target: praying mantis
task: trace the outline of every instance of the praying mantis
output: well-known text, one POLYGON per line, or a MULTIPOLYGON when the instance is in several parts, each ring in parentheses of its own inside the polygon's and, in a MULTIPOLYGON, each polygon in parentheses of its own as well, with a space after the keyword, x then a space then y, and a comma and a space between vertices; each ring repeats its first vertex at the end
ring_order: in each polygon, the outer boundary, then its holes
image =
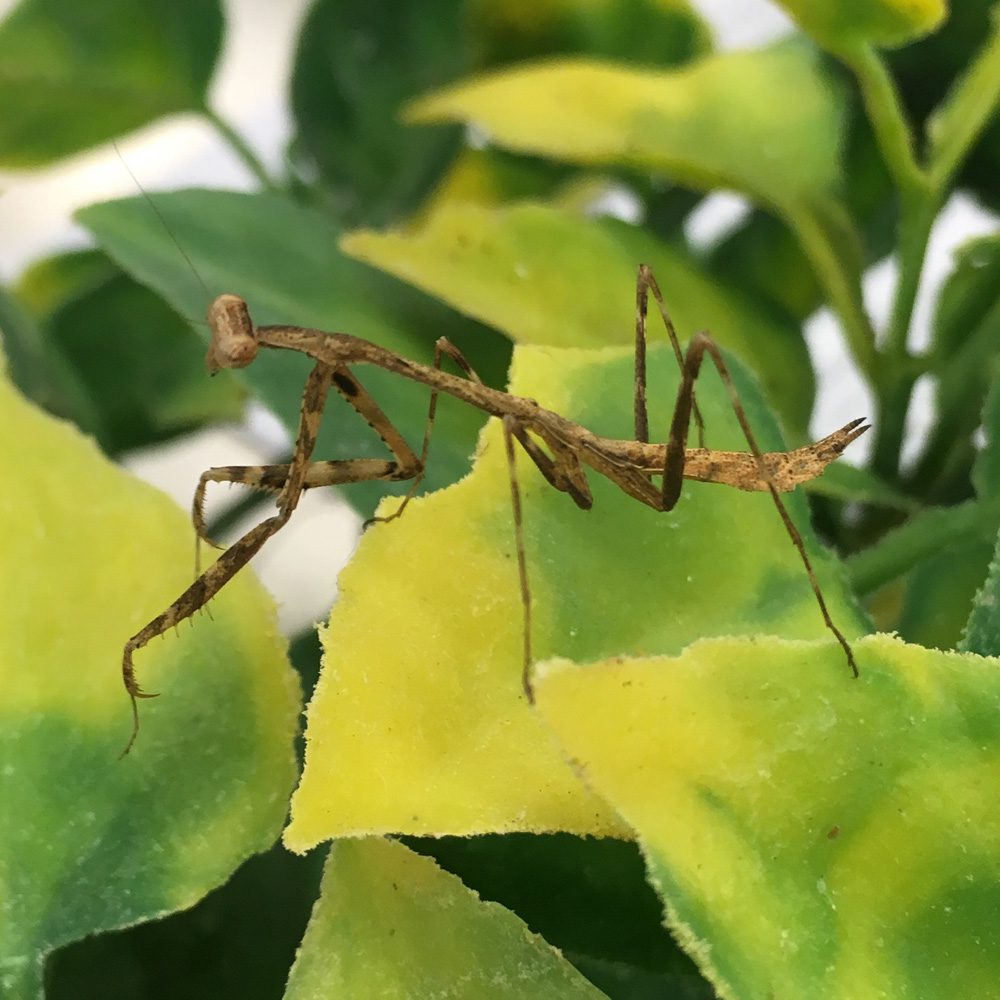
POLYGON ((135 675, 133 655, 152 640, 203 608, 290 518, 305 489, 370 481, 412 482, 397 511, 368 523, 398 518, 421 485, 439 396, 442 392, 501 420, 509 471, 523 622, 521 687, 531 703, 531 592, 522 534, 523 514, 515 460, 515 443, 520 446, 547 482, 584 510, 593 505, 586 469, 603 476, 632 498, 656 511, 669 511, 677 504, 684 479, 718 483, 746 491, 769 492, 791 541, 798 552, 826 627, 841 645, 853 677, 859 676, 851 646, 831 617, 800 534, 780 495, 816 477, 869 427, 859 418, 812 445, 785 452, 761 452, 719 347, 708 333, 697 333, 683 351, 659 287, 648 265, 639 265, 636 287, 634 411, 634 439, 605 438, 529 399, 486 386, 458 349, 445 338, 437 340, 433 366, 422 364, 352 335, 286 325, 254 326, 246 302, 232 293, 218 296, 207 310, 212 336, 206 360, 209 371, 251 365, 261 348, 298 351, 316 362, 305 384, 293 454, 289 464, 213 468, 202 474, 194 496, 192 519, 199 540, 211 543, 202 509, 209 482, 229 482, 277 492, 276 513, 254 526, 220 555, 173 603, 126 641, 121 673, 132 704, 133 729, 123 755, 132 748, 139 730, 138 700, 157 696, 142 690, 135 675), (646 328, 649 295, 653 295, 682 375, 666 443, 650 443, 646 398, 646 328), (368 364, 430 387, 431 393, 421 449, 418 455, 355 376, 353 366, 368 364), (314 461, 312 456, 324 407, 333 389, 370 424, 388 448, 393 458, 314 461), (750 452, 738 452, 686 447, 692 418, 702 439, 703 424, 695 396, 695 383, 707 354, 724 384, 750 452), (442 370, 446 356, 463 372, 459 376, 442 370))

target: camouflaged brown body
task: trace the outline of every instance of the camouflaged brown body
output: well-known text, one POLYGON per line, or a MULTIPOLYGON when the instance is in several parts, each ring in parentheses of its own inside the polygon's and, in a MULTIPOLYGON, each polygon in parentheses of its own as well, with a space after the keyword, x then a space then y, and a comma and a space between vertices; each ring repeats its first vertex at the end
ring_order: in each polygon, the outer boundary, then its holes
POLYGON ((245 367, 254 360, 260 347, 301 352, 317 362, 306 383, 292 462, 282 465, 217 467, 202 474, 193 501, 192 518, 198 539, 209 541, 202 508, 208 482, 233 482, 278 493, 277 512, 242 536, 193 582, 176 601, 129 640, 123 654, 123 679, 133 705, 133 730, 126 753, 138 732, 137 698, 148 697, 135 680, 133 653, 203 607, 289 519, 304 489, 375 480, 413 480, 397 512, 382 521, 399 516, 418 488, 423 475, 438 393, 444 393, 502 420, 509 463, 520 584, 524 614, 522 685, 529 700, 533 699, 528 672, 531 662, 531 603, 521 525, 522 511, 512 444, 517 441, 547 481, 584 509, 593 505, 584 466, 614 482, 624 492, 658 512, 674 507, 684 478, 727 485, 741 490, 770 492, 787 532, 799 553, 826 624, 844 650, 852 673, 858 675, 851 647, 831 619, 803 543, 779 495, 815 477, 867 428, 857 419, 816 444, 786 452, 761 453, 719 349, 706 333, 698 333, 683 352, 658 287, 648 267, 641 265, 637 279, 634 407, 635 439, 608 439, 527 399, 485 386, 459 351, 443 337, 435 344, 435 365, 419 364, 352 335, 281 325, 254 328, 246 303, 235 295, 220 295, 207 311, 213 335, 206 360, 210 370, 245 367), (667 443, 649 443, 646 404, 646 305, 650 292, 657 303, 682 374, 667 443), (393 460, 311 461, 327 396, 332 387, 371 425, 393 454, 393 460), (365 363, 430 387, 431 397, 419 458, 350 368, 365 363), (703 439, 703 424, 693 388, 706 353, 718 370, 750 449, 749 453, 686 447, 691 419, 703 439), (441 370, 443 355, 451 357, 463 371, 462 377, 441 370))

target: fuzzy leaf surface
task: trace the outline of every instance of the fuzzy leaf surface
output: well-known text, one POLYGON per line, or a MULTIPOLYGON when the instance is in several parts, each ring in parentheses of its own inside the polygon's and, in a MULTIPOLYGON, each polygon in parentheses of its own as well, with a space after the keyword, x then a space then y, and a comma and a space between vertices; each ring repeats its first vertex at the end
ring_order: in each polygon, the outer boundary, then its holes
POLYGON ((484 901, 432 861, 389 839, 341 840, 330 849, 320 895, 288 982, 285 1000, 323 1000, 332 996, 397 998, 403 1000, 449 997, 483 1000, 535 1000, 600 1000, 606 995, 588 982, 562 955, 532 931, 514 914, 497 903, 484 901))
POLYGON ((668 923, 725 1000, 807 995, 846 999, 1000 997, 1000 942, 992 916, 1000 905, 1000 825, 991 792, 1000 776, 1000 672, 995 659, 933 651, 879 634, 855 643, 861 677, 851 679, 833 643, 753 639, 714 639, 694 644, 677 658, 619 659, 579 666, 564 660, 542 665, 538 672, 538 707, 593 789, 610 801, 639 834, 652 881, 666 904, 668 923))
MULTIPOLYGON (((339 582, 339 597, 323 637, 327 655, 308 715, 306 763, 284 842, 302 851, 327 838, 387 832, 426 834, 561 830, 594 834, 623 834, 620 822, 601 800, 583 788, 527 702, 521 687, 522 608, 519 594, 508 473, 500 427, 491 423, 482 438, 474 471, 457 485, 412 503, 398 521, 372 526, 339 582)), ((679 503, 670 513, 656 513, 593 474, 594 509, 582 511, 542 480, 521 456, 518 468, 524 503, 525 548, 531 584, 535 659, 561 654, 585 660, 624 653, 676 652, 703 635, 758 633, 814 638, 826 632, 802 566, 768 494, 746 494, 715 484, 687 483, 679 503)), ((631 352, 518 348, 512 389, 611 437, 631 435, 631 352)), ((810 536, 803 497, 790 495, 789 509, 803 531, 835 620, 851 636, 866 630, 866 623, 844 588, 837 564, 810 536)), ((697 394, 713 446, 739 450, 742 440, 721 384, 708 373, 697 394)), ((677 389, 676 361, 665 347, 650 352, 652 426, 665 426, 677 389)), ((780 436, 752 381, 739 371, 737 384, 763 448, 781 448, 780 436)))
POLYGON ((18 1000, 40 996, 42 960, 53 948, 99 931, 135 923, 190 906, 226 879, 245 858, 270 846, 279 831, 296 768, 292 744, 299 703, 299 682, 287 663, 270 601, 251 575, 244 575, 211 604, 213 613, 137 654, 136 663, 142 686, 163 696, 142 706, 140 737, 128 758, 118 760, 131 728, 131 714, 120 676, 124 640, 181 593, 191 580, 192 531, 186 517, 166 498, 109 463, 80 431, 35 409, 6 382, 0 382, 0 454, 17 471, 0 498, 0 688, 3 692, 0 748, 0 995, 18 1000))

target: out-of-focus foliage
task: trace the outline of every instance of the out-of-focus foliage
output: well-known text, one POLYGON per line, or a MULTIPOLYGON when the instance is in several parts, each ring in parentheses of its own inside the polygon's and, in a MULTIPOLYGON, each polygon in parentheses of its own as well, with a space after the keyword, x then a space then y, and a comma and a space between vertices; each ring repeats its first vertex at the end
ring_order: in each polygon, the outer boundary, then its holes
MULTIPOLYGON (((687 0, 315 0, 304 17, 291 63, 292 138, 280 172, 270 173, 206 98, 228 28, 218 3, 23 0, 0 26, 0 166, 41 167, 174 113, 200 115, 250 168, 261 190, 152 192, 80 211, 99 248, 40 260, 0 295, 6 373, 3 613, 0 856, 0 991, 4 998, 163 1000, 183 995, 256 1000, 349 994, 726 999, 773 996, 1000 997, 995 921, 1000 849, 988 791, 997 785, 995 655, 1000 654, 1000 348, 997 232, 962 245, 934 306, 929 348, 912 350, 910 329, 930 226, 955 190, 1000 205, 1000 28, 987 0, 946 7, 944 0, 786 0, 802 33, 756 51, 722 53, 687 0), (248 400, 263 402, 294 432, 308 360, 282 351, 211 382, 203 377, 206 305, 221 291, 245 295, 256 321, 345 331, 426 365, 445 335, 487 384, 529 396, 600 434, 630 439, 637 264, 653 266, 682 341, 706 325, 725 349, 754 432, 767 450, 806 442, 815 384, 802 329, 818 308, 832 310, 875 404, 865 467, 836 466, 788 502, 835 622, 854 645, 862 676, 852 679, 769 496, 688 483, 675 510, 659 514, 592 474, 593 511, 579 511, 518 456, 539 704, 521 689, 522 610, 503 434, 469 406, 441 398, 422 491, 400 521, 367 531, 323 635, 299 637, 291 658, 310 688, 304 777, 291 798, 294 690, 266 600, 249 580, 226 589, 192 631, 139 654, 140 675, 162 698, 144 705, 141 742, 118 764, 130 717, 119 674, 122 641, 190 582, 190 534, 169 505, 112 468, 66 419, 113 457, 240 415, 248 400), (718 189, 740 191, 750 211, 708 246, 689 241, 691 215, 718 189), (892 253, 900 273, 878 337, 861 294, 865 267, 892 253), (914 460, 901 465, 906 412, 921 376, 936 386, 934 421, 914 460), (291 804, 284 842, 225 881, 249 854, 270 847, 291 804), (324 865, 316 844, 342 837, 324 865), (900 638, 869 637, 873 621, 900 638)), ((428 410, 426 388, 370 366, 358 377, 416 450, 428 410)), ((315 458, 381 457, 377 434, 332 399, 315 458)), ((707 366, 697 391, 709 447, 746 449, 726 392, 707 366)), ((651 438, 665 440, 679 384, 673 352, 654 344, 650 354, 651 438)), ((343 494, 365 514, 391 512, 404 485, 354 484, 343 494)), ((666 334, 654 305, 650 338, 666 334)))

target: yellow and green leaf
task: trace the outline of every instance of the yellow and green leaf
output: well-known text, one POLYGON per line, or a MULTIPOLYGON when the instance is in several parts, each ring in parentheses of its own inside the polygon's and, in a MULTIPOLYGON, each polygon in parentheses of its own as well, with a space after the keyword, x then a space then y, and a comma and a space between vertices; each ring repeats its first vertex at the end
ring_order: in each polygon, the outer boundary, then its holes
POLYGON ((328 857, 320 895, 289 979, 285 1000, 323 1000, 328 997, 388 997, 417 1000, 433 997, 474 997, 479 1000, 545 997, 549 1000, 601 1000, 605 995, 585 979, 559 952, 530 930, 520 918, 497 903, 484 901, 432 861, 390 840, 373 838, 335 843, 328 857))
POLYGON ((778 996, 858 1000, 879 997, 999 997, 1000 943, 994 918, 1000 904, 1000 820, 994 796, 1000 776, 1000 676, 995 659, 933 651, 882 635, 855 642, 861 677, 853 681, 832 644, 757 638, 704 640, 678 656, 588 663, 550 662, 537 671, 538 708, 592 789, 610 801, 641 838, 650 877, 667 907, 667 922, 725 1000, 778 996))
POLYGON ((275 624, 272 603, 248 574, 212 603, 212 618, 205 617, 137 654, 137 667, 144 686, 162 697, 142 705, 142 729, 130 756, 118 760, 130 732, 131 712, 121 679, 121 649, 127 637, 164 608, 191 581, 192 533, 187 518, 164 497, 109 463, 79 431, 38 411, 5 381, 0 381, 0 450, 10 474, 0 499, 0 862, 0 995, 21 998, 39 994, 43 956, 63 943, 190 906, 229 876, 246 857, 271 845, 280 828, 296 769, 292 747, 300 692, 275 624))
MULTIPOLYGON (((522 608, 518 589, 508 474, 499 426, 493 423, 484 432, 474 470, 461 483, 412 503, 400 520, 369 529, 340 581, 340 596, 323 636, 326 652, 321 678, 309 710, 305 772, 295 796, 285 844, 301 851, 331 837, 390 832, 427 834, 554 830, 621 835, 624 831, 613 810, 584 788, 528 704, 521 689, 522 608)), ((697 637, 760 632, 804 638, 827 634, 802 567, 768 495, 745 494, 713 484, 688 484, 675 511, 658 514, 593 476, 594 509, 582 512, 537 476, 521 456, 519 475, 524 496, 524 533, 531 584, 535 659, 561 654, 584 660, 625 653, 677 653, 697 637)), ((631 437, 632 356, 624 350, 595 351, 517 348, 511 389, 609 436, 631 437)), ((837 565, 812 540, 802 497, 791 496, 788 507, 804 532, 834 616, 843 630, 855 636, 867 627, 843 586, 837 565)), ((697 392, 711 446, 738 449, 743 443, 721 384, 709 373, 697 392)), ((665 347, 651 352, 652 428, 666 428, 677 388, 676 362, 665 347)), ((736 381, 763 447, 781 448, 780 436, 752 381, 740 371, 736 381)))
POLYGON ((947 0, 776 0, 796 20, 803 29, 821 44, 835 50, 856 43, 869 43, 882 47, 894 47, 913 41, 935 30, 948 15, 947 0))
MULTIPOLYGON (((634 342, 634 290, 638 262, 650 264, 662 288, 674 322, 683 338, 705 328, 760 374, 771 400, 792 428, 805 427, 811 407, 812 368, 798 328, 767 314, 760 304, 715 278, 710 279, 690 255, 649 235, 646 231, 611 219, 592 219, 545 204, 528 201, 492 207, 466 202, 442 201, 416 228, 382 233, 363 230, 346 235, 340 243, 345 252, 421 288, 463 312, 501 330, 518 343, 565 347, 596 347, 634 342)), ((654 339, 667 339, 654 304, 648 330, 654 339)))
POLYGON ((720 187, 739 189, 766 203, 778 206, 815 199, 834 191, 839 184, 842 110, 833 84, 808 48, 787 44, 764 50, 711 55, 674 70, 652 70, 590 59, 567 59, 538 62, 463 82, 423 97, 409 106, 407 120, 418 123, 467 122, 484 129, 493 143, 512 150, 590 165, 617 164, 666 175, 697 189, 720 187))

